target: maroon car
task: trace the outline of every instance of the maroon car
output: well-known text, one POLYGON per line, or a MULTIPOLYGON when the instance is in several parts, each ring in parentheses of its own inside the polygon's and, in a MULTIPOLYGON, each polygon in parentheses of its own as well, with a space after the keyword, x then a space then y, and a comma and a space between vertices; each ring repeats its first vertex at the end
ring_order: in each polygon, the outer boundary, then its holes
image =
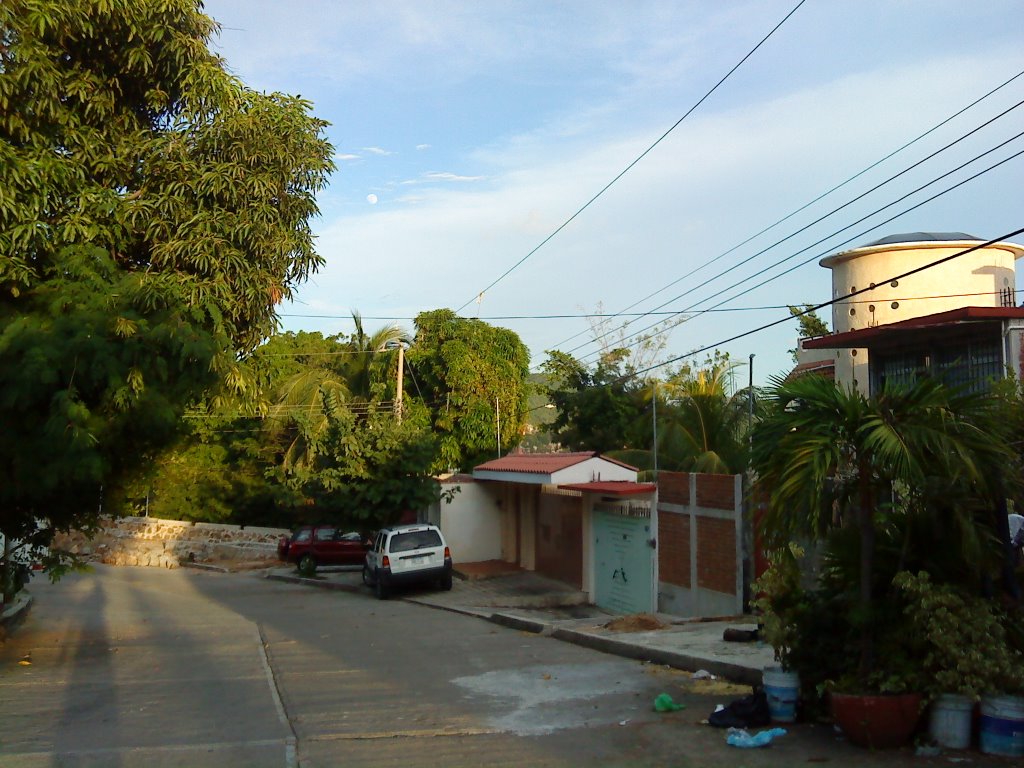
POLYGON ((319 565, 362 565, 371 543, 367 537, 358 532, 344 532, 331 524, 318 526, 304 526, 297 529, 290 538, 282 537, 278 545, 278 555, 280 560, 295 563, 303 573, 313 573, 319 565))

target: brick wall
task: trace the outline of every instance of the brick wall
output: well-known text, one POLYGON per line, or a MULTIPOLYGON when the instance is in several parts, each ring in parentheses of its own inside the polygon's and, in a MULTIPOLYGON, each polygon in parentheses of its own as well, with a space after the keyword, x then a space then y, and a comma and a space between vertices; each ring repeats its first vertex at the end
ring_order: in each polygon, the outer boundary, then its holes
POLYGON ((659 610, 686 616, 725 616, 740 613, 743 608, 743 521, 738 476, 661 472, 658 477, 658 528, 659 610), (695 492, 692 504, 689 491, 692 486, 695 492))
POLYGON ((697 522, 697 543, 698 557, 697 570, 699 587, 726 593, 735 593, 737 568, 736 555, 736 530, 734 521, 711 518, 700 518, 697 522))
POLYGON ((733 510, 736 503, 734 491, 734 475, 708 474, 696 474, 696 498, 698 506, 726 510, 733 510))
POLYGON ((659 535, 658 550, 660 580, 682 587, 691 587, 691 577, 690 519, 688 515, 666 512, 660 512, 658 520, 659 535))
POLYGON ((687 505, 690 503, 690 473, 670 472, 659 472, 657 477, 658 493, 659 500, 667 503, 687 505))

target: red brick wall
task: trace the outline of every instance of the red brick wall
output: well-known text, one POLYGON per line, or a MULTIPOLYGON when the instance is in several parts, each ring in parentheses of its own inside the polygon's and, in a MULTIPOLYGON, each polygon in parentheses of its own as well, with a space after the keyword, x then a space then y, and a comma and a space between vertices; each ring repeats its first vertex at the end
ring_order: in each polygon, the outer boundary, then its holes
POLYGON ((657 477, 658 493, 659 500, 667 503, 685 505, 690 505, 690 473, 670 472, 659 472, 657 477))
MULTIPOLYGON (((698 560, 697 565, 698 587, 731 594, 735 594, 737 569, 736 554, 736 533, 734 521, 711 518, 699 518, 696 523, 698 560)), ((659 523, 664 518, 659 516, 659 523)))
POLYGON ((659 533, 658 550, 660 580, 678 586, 689 588, 691 584, 690 577, 691 562, 690 553, 690 519, 688 515, 663 511, 659 511, 658 520, 659 533))
POLYGON ((735 509, 735 475, 705 474, 696 474, 696 500, 698 506, 717 509, 731 510, 735 509))

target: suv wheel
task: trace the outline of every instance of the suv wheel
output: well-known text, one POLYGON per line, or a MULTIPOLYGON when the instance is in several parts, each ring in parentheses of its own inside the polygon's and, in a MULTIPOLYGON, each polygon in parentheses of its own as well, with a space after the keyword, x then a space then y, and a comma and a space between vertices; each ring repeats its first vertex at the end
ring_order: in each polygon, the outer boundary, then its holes
POLYGON ((379 572, 375 576, 374 588, 376 597, 380 600, 386 599, 388 595, 388 590, 380 576, 379 572))
POLYGON ((315 558, 309 554, 304 554, 298 562, 298 569, 300 573, 305 576, 311 576, 315 574, 317 564, 315 558))
POLYGON ((364 564, 362 571, 362 583, 366 586, 372 586, 372 581, 370 577, 370 573, 368 567, 364 564))

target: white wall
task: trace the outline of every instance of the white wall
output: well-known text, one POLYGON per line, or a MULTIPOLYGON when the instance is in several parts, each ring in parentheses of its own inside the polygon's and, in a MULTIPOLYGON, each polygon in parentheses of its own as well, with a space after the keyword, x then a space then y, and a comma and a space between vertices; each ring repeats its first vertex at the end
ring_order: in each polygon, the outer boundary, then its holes
POLYGON ((461 489, 448 504, 442 502, 440 506, 440 527, 451 550, 454 562, 474 562, 502 559, 501 512, 493 496, 485 485, 473 482, 459 482, 444 485, 445 491, 455 484, 461 489))

